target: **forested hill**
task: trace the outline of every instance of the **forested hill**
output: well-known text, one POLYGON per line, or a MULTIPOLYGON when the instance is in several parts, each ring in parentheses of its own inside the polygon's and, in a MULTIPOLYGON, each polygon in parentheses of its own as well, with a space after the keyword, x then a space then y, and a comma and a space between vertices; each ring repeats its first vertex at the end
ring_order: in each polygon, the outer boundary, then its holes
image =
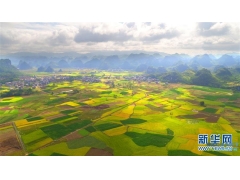
POLYGON ((10 63, 12 62, 8 59, 0 59, 0 83, 4 83, 9 81, 13 81, 13 80, 17 79, 20 74, 19 70, 10 63))

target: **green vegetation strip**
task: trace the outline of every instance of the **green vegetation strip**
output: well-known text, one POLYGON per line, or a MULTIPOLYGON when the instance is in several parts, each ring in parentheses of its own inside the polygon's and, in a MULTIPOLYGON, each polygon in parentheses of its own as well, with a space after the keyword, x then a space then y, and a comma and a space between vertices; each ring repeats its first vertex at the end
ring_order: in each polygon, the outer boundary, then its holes
POLYGON ((76 112, 76 110, 69 109, 69 110, 60 111, 62 112, 60 113, 67 114, 68 114, 76 112))
POLYGON ((128 92, 123 92, 125 91, 122 92, 119 94, 126 95, 128 94, 128 92))
POLYGON ((215 113, 219 110, 212 108, 206 108, 201 111, 203 112, 211 113, 215 113))
POLYGON ((101 94, 111 94, 113 92, 111 91, 102 91, 101 94))
POLYGON ((52 122, 56 122, 69 119, 70 118, 74 116, 66 115, 68 116, 64 116, 56 118, 51 120, 52 122))
POLYGON ((39 116, 35 117, 27 118, 27 121, 32 122, 30 121, 40 120, 44 118, 42 117, 39 116))
POLYGON ((89 126, 84 129, 91 133, 96 131, 96 130, 93 126, 89 126))
POLYGON ((106 123, 104 124, 96 125, 94 126, 97 130, 102 131, 109 130, 107 129, 112 129, 118 127, 122 126, 120 125, 122 124, 110 123, 106 123))
POLYGON ((92 123, 90 120, 85 120, 78 122, 68 125, 67 124, 67 128, 69 128, 73 130, 74 131, 78 129, 82 128, 92 123))
POLYGON ((147 146, 151 145, 159 147, 164 147, 166 146, 168 142, 172 140, 173 136, 168 135, 164 135, 148 133, 143 134, 135 132, 127 132, 124 134, 130 137, 131 137, 135 144, 139 145, 140 146, 147 146))
POLYGON ((125 125, 130 124, 140 124, 148 121, 145 120, 136 118, 130 118, 126 120, 122 120, 121 122, 123 122, 121 123, 125 125))

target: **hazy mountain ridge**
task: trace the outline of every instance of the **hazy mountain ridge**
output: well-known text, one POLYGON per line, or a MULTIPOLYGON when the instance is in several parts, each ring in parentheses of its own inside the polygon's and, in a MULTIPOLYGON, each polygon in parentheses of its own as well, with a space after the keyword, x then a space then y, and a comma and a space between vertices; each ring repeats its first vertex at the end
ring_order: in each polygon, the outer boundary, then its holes
POLYGON ((152 53, 122 53, 124 52, 110 55, 102 53, 98 54, 94 53, 82 54, 73 52, 61 53, 27 53, 21 52, 19 53, 15 53, 5 56, 9 59, 11 59, 13 65, 19 66, 20 62, 24 62, 27 63, 23 66, 29 66, 37 68, 41 66, 50 66, 53 68, 79 68, 114 69, 125 69, 132 70, 136 69, 139 65, 152 66, 156 68, 160 67, 169 68, 173 68, 179 66, 188 66, 189 69, 197 70, 202 68, 206 68, 212 70, 213 67, 219 65, 223 65, 227 67, 231 67, 240 64, 240 55, 236 53, 232 55, 225 54, 217 58, 217 55, 208 54, 198 55, 192 57, 186 54, 182 54, 174 53, 176 54, 152 53))

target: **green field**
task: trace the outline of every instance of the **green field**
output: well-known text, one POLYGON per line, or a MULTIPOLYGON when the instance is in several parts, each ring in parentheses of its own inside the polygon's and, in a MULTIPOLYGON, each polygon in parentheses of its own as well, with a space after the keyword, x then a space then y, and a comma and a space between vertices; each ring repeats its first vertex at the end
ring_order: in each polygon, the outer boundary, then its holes
MULTIPOLYGON (((133 72, 108 72, 100 71, 94 74, 102 79, 100 83, 92 83, 75 80, 71 82, 66 81, 51 83, 37 93, 27 96, 2 98, 0 101, 0 124, 13 121, 15 122, 16 128, 24 145, 26 153, 30 155, 44 155, 48 156, 69 155, 89 155, 93 154, 100 155, 108 154, 113 155, 125 155, 190 156, 200 155, 204 156, 221 155, 231 155, 240 156, 240 151, 239 147, 236 151, 226 152, 228 151, 218 152, 210 151, 208 152, 198 151, 198 134, 206 134, 210 137, 211 134, 232 134, 232 142, 240 144, 240 93, 225 89, 179 84, 152 83, 144 82, 138 83, 133 81, 131 87, 122 76, 138 74, 133 72), (114 81, 115 86, 113 87, 106 83, 104 83, 110 80, 114 81), (102 74, 111 75, 111 79, 107 79, 102 78, 102 74), (75 93, 64 93, 72 90, 79 90, 75 93), (204 101, 204 106, 199 103, 204 101)), ((72 76, 81 74, 81 72, 71 72, 72 76)), ((32 73, 37 76, 42 76, 42 73, 32 73)), ((90 69, 84 75, 91 75, 90 69)), ((0 125, 0 135, 3 130, 0 125)), ((9 90, 4 87, 4 91, 9 90)))

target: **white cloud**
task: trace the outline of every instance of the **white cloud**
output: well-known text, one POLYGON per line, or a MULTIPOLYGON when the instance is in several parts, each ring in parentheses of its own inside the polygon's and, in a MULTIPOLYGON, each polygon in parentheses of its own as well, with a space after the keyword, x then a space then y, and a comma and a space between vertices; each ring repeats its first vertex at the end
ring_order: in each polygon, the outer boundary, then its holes
POLYGON ((239 23, 191 23, 169 22, 161 23, 157 22, 145 23, 136 22, 120 23, 106 23, 94 22, 88 23, 83 23, 1 23, 0 40, 1 52, 6 53, 26 51, 33 52, 50 51, 57 52, 72 51, 81 52, 101 50, 120 50, 118 51, 127 50, 166 51, 164 52, 173 53, 177 52, 186 53, 208 51, 223 52, 238 51, 240 42, 239 29, 239 23))

